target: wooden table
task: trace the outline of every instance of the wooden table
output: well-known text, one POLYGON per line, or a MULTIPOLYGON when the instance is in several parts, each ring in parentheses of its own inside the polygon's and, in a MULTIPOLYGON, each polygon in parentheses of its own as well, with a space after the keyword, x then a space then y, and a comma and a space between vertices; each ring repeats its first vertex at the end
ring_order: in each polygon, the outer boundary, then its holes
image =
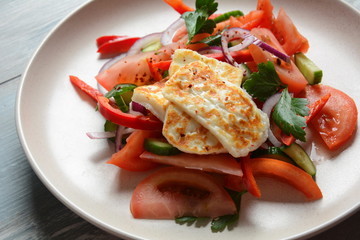
MULTIPOLYGON (((0 26, 0 112, 0 231, 0 239, 117 239, 82 219, 67 208, 49 192, 39 180, 31 168, 24 153, 18 138, 15 123, 15 102, 17 89, 23 72, 31 56, 44 38, 57 23, 87 0, 65 0, 61 1, 51 0, 1 0, 0 17, 1 21, 0 26)), ((360 211, 341 223, 311 239, 360 239, 360 211)), ((360 0, 345 0, 359 10, 360 10, 360 0)))

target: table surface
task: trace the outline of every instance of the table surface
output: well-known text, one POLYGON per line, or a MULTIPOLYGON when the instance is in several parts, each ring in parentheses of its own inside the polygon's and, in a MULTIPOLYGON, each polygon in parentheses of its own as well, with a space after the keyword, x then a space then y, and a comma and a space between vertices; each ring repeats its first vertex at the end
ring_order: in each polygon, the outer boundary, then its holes
MULTIPOLYGON (((17 89, 26 66, 34 52, 46 36, 59 21, 88 0, 0 0, 1 5, 0 12, 1 21, 0 26, 0 104, 0 191, 0 239, 118 239, 82 219, 66 207, 48 191, 32 170, 18 138, 15 120, 15 105, 17 89)), ((311 239, 360 239, 360 213, 359 211, 342 222, 311 239)), ((360 0, 345 0, 354 7, 360 10, 360 0)))

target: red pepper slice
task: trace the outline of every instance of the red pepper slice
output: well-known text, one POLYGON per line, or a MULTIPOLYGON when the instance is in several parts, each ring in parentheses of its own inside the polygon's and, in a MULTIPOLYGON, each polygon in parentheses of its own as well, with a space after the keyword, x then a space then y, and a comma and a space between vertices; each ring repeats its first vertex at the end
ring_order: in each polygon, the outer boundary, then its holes
POLYGON ((83 81, 78 78, 78 77, 70 75, 69 77, 71 82, 77 87, 89 96, 94 100, 97 101, 98 97, 103 95, 100 91, 92 87, 83 81))
POLYGON ((136 116, 131 114, 125 113, 118 109, 112 106, 109 99, 105 97, 100 96, 98 97, 99 109, 100 113, 102 114, 104 118, 116 124, 131 128, 143 130, 161 130, 163 123, 159 120, 154 117, 154 118, 147 116, 136 116))
POLYGON ((189 11, 194 11, 194 9, 188 6, 181 0, 162 0, 169 5, 175 10, 179 13, 182 14, 189 11))
POLYGON ((155 64, 150 58, 147 58, 146 60, 149 67, 150 72, 153 77, 155 81, 159 81, 162 80, 162 76, 159 70, 161 69, 156 65, 155 64))
POLYGON ((115 39, 127 37, 128 36, 112 35, 104 35, 106 36, 102 36, 96 39, 96 43, 98 47, 99 47, 104 44, 112 40, 116 40, 115 39))
POLYGON ((321 199, 323 197, 320 189, 316 183, 310 175, 301 169, 289 163, 279 160, 272 159, 268 158, 255 158, 251 159, 245 158, 241 160, 244 176, 244 181, 247 187, 249 192, 253 195, 257 197, 261 197, 260 191, 255 181, 254 176, 264 176, 269 177, 280 180, 290 185, 304 194, 307 200, 312 201, 321 199))
POLYGON ((139 39, 141 38, 137 37, 128 37, 124 36, 124 37, 115 38, 106 42, 99 46, 98 50, 96 51, 102 54, 114 54, 127 52, 135 42, 139 39))

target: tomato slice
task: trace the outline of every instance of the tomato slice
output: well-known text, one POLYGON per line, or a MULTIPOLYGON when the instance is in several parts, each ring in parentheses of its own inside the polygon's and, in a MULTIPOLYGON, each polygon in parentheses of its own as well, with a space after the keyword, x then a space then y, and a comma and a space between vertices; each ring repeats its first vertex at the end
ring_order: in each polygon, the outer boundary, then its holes
POLYGON ((107 163, 115 165, 123 169, 130 171, 144 171, 149 170, 159 165, 158 164, 150 161, 146 161, 140 158, 141 153, 143 153, 145 149, 144 148, 144 139, 148 137, 153 137, 158 135, 159 133, 157 132, 140 130, 136 130, 127 138, 127 142, 125 146, 119 151, 113 154, 111 158, 107 163))
POLYGON ((285 52, 290 56, 291 56, 297 52, 301 52, 306 53, 309 48, 309 44, 307 39, 302 35, 301 35, 292 21, 283 8, 280 8, 277 18, 274 20, 273 29, 274 34, 282 46, 285 52))
POLYGON ((236 207, 232 199, 222 186, 211 176, 201 171, 189 169, 173 167, 167 167, 159 170, 149 176, 139 183, 133 193, 130 205, 131 212, 134 218, 151 219, 172 219, 184 216, 206 217, 217 218, 215 217, 236 213, 236 207))
POLYGON ((176 155, 168 156, 162 156, 146 151, 140 155, 140 158, 148 160, 159 163, 192 169, 196 169, 211 172, 215 172, 222 173, 239 176, 242 176, 242 171, 240 166, 236 160, 231 155, 227 154, 202 155, 198 155, 185 153, 181 153, 176 155))
POLYGON ((271 29, 273 22, 273 5, 272 5, 270 0, 258 0, 257 6, 257 10, 261 10, 264 11, 264 14, 262 18, 262 23, 261 21, 260 27, 271 29))
MULTIPOLYGON (((263 50, 259 47, 255 45, 250 45, 249 47, 251 55, 252 55, 254 60, 257 64, 262 63, 269 61, 273 62, 276 71, 280 79, 283 83, 288 85, 289 92, 298 93, 304 89, 308 82, 303 75, 296 66, 292 60, 290 63, 280 62, 279 65, 278 59, 268 52, 263 50)), ((255 28, 251 30, 251 33, 261 40, 265 42, 273 47, 279 51, 285 53, 284 49, 282 48, 280 44, 271 31, 265 28, 255 28)))
POLYGON ((162 129, 163 123, 159 120, 154 117, 154 118, 147 116, 139 116, 126 113, 123 112, 119 109, 112 106, 109 99, 100 95, 98 98, 99 107, 99 111, 104 118, 116 124, 131 128, 139 129, 144 130, 158 130, 162 129))
POLYGON ((310 85, 306 87, 304 92, 300 95, 307 98, 310 104, 314 102, 318 99, 329 94, 332 95, 331 96, 325 105, 316 116, 314 116, 310 123, 313 127, 320 135, 330 150, 335 150, 347 143, 356 130, 357 124, 358 113, 356 105, 353 99, 342 91, 326 85, 319 84, 317 85, 310 85))
POLYGON ((312 201, 317 200, 322 198, 322 194, 321 191, 316 183, 310 175, 301 169, 289 163, 279 160, 272 159, 268 158, 259 158, 247 159, 243 158, 242 161, 242 166, 246 166, 246 167, 250 172, 247 174, 244 168, 244 180, 249 192, 257 197, 261 197, 260 191, 256 183, 252 177, 263 176, 274 178, 282 181, 292 186, 296 189, 302 192, 305 196, 307 200, 312 201))

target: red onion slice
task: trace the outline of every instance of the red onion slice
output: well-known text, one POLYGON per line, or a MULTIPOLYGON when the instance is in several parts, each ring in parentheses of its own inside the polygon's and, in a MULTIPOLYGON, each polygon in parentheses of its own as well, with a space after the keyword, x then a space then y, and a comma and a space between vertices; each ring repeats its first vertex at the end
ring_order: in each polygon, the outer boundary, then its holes
POLYGON ((115 137, 115 133, 113 132, 87 132, 86 135, 91 139, 105 139, 113 137, 115 137))
POLYGON ((197 51, 198 53, 203 55, 206 54, 221 53, 222 53, 222 48, 218 46, 208 46, 210 47, 205 47, 198 50, 197 51))
MULTIPOLYGON (((281 97, 281 93, 277 93, 275 94, 266 100, 262 108, 262 111, 267 114, 268 117, 271 118, 271 114, 272 110, 281 97)), ((268 133, 268 138, 269 140, 274 146, 279 147, 283 144, 276 138, 271 129, 272 128, 269 128, 268 133)))
POLYGON ((124 134, 125 127, 120 125, 117 128, 116 132, 115 141, 115 152, 118 152, 123 146, 122 142, 122 138, 124 134))
POLYGON ((184 19, 180 18, 179 18, 169 26, 168 27, 163 33, 161 37, 161 42, 163 46, 165 46, 171 44, 176 33, 181 27, 185 26, 185 22, 184 19))
POLYGON ((145 36, 136 41, 129 50, 126 55, 128 56, 137 54, 141 52, 144 47, 145 49, 145 47, 160 41, 161 37, 164 34, 161 32, 156 32, 158 33, 153 33, 145 36))
POLYGON ((144 106, 139 103, 132 101, 131 104, 131 109, 134 111, 139 112, 144 115, 146 115, 147 111, 147 110, 144 106))
POLYGON ((221 39, 221 44, 226 61, 231 64, 244 70, 242 66, 237 63, 233 58, 230 53, 230 51, 238 51, 244 49, 250 45, 254 44, 258 46, 264 50, 267 51, 286 62, 290 62, 290 57, 283 53, 275 49, 269 45, 262 41, 258 39, 250 33, 250 31, 245 29, 239 28, 230 28, 223 32, 221 39), (228 42, 234 39, 242 39, 242 42, 228 49, 228 42))

